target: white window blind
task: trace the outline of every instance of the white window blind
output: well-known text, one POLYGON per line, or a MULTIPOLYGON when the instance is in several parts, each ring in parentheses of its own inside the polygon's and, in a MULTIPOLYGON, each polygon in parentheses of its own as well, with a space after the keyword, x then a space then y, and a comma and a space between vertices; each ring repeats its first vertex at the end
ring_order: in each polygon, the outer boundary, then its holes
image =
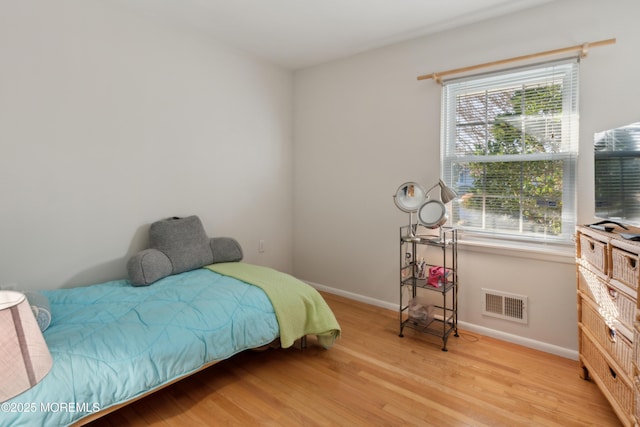
POLYGON ((640 217, 640 205, 639 201, 640 189, 640 122, 619 128, 597 133, 594 138, 595 156, 595 216, 619 221, 636 223, 640 217))
POLYGON ((576 167, 578 148, 578 60, 565 60, 541 65, 443 82, 441 142, 443 180, 461 195, 454 203, 451 217, 454 225, 465 230, 489 236, 510 237, 534 241, 569 241, 574 231, 576 212, 576 167))

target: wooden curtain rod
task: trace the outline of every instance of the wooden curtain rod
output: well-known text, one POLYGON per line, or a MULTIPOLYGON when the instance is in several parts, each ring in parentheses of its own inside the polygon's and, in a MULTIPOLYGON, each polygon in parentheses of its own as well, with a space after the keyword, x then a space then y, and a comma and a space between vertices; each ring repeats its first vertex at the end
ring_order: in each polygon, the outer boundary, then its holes
POLYGON ((418 76, 417 80, 433 79, 437 82, 441 84, 443 75, 444 76, 466 72, 489 67, 508 64, 516 62, 540 58, 550 56, 576 52, 580 52, 580 57, 585 57, 589 48, 615 44, 617 39, 612 38, 604 40, 568 47, 531 54, 470 66, 429 74, 418 76))

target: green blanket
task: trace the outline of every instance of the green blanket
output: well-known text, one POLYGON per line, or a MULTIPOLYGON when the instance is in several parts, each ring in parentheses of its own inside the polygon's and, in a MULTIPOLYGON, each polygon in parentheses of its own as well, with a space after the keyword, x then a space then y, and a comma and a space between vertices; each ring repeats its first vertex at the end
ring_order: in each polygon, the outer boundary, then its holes
POLYGON ((307 335, 317 335, 320 343, 326 348, 330 347, 341 332, 340 327, 333 313, 321 295, 312 287, 292 276, 267 267, 239 262, 230 262, 209 265, 205 267, 220 274, 232 277, 261 288, 267 294, 274 308, 277 320, 279 324, 281 345, 284 348, 290 347, 297 339, 307 335))

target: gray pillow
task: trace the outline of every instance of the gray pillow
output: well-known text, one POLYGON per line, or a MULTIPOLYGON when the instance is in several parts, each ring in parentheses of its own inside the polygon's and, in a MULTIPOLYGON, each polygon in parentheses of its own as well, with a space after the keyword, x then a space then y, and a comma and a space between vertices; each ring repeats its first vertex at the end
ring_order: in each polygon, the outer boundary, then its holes
POLYGON ((167 255, 156 249, 146 249, 131 257, 126 265, 131 283, 135 286, 148 285, 162 278, 172 274, 172 265, 167 255))
POLYGON ((148 285, 166 276, 192 270, 207 265, 220 262, 233 262, 242 260, 243 254, 241 247, 235 239, 225 237, 211 238, 207 236, 201 221, 196 215, 182 218, 175 217, 155 222, 149 228, 149 242, 150 248, 142 251, 130 258, 127 264, 127 269, 131 283, 135 286, 148 285))
POLYGON ((209 244, 209 239, 200 220, 196 215, 183 218, 171 218, 155 222, 149 228, 149 246, 160 251, 166 255, 171 262, 172 274, 176 274, 204 266, 213 263, 213 252, 209 244))
POLYGON ((227 237, 218 237, 210 239, 210 244, 213 254, 213 263, 234 262, 241 261, 243 258, 243 252, 241 246, 235 239, 227 237))

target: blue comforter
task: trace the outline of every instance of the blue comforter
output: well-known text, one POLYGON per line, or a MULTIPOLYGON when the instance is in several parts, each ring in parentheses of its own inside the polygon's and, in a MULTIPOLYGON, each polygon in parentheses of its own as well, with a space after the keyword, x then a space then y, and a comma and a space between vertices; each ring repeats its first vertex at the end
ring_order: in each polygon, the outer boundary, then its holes
POLYGON ((53 367, 49 374, 32 389, 0 405, 0 425, 5 426, 61 426, 68 425, 90 414, 129 400, 197 370, 209 362, 224 359, 244 350, 265 345, 278 337, 279 330, 273 307, 265 293, 259 288, 206 269, 199 269, 165 278, 147 287, 133 287, 125 280, 84 287, 46 291, 51 306, 52 322, 44 335, 53 359, 53 367))

